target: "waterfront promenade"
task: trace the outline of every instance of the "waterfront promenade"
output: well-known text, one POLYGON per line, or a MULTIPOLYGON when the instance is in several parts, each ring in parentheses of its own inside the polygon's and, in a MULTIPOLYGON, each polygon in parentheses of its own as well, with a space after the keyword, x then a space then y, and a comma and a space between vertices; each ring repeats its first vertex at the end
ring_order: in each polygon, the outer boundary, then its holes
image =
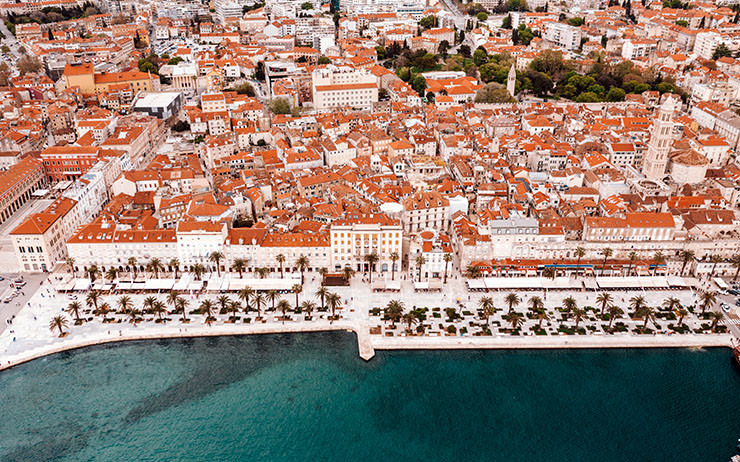
MULTIPOLYGON (((11 327, 0 335, 0 370, 50 354, 82 347, 124 341, 205 336, 265 334, 346 330, 357 335, 359 357, 369 361, 377 350, 474 349, 639 348, 732 347, 734 336, 728 333, 669 333, 665 330, 649 334, 637 334, 630 331, 609 334, 593 329, 580 334, 567 335, 556 330, 558 326, 571 325, 572 321, 552 319, 543 325, 550 331, 545 335, 537 335, 532 331, 522 328, 519 335, 506 334, 501 313, 483 325, 474 313, 444 325, 457 326, 455 335, 435 326, 445 318, 427 320, 430 329, 422 335, 412 335, 399 323, 395 326, 370 312, 375 308, 384 306, 389 299, 400 299, 414 306, 441 306, 457 304, 461 312, 474 311, 482 295, 466 293, 459 280, 450 282, 450 290, 443 294, 426 293, 376 294, 366 289, 366 284, 358 278, 351 287, 333 288, 345 301, 337 313, 341 318, 331 322, 327 312, 316 312, 311 321, 296 313, 287 321, 274 312, 265 312, 260 322, 227 322, 228 316, 216 314, 212 323, 206 323, 203 315, 188 313, 189 323, 183 323, 178 315, 170 314, 166 323, 155 323, 153 315, 143 315, 144 320, 137 325, 126 321, 126 316, 112 315, 114 322, 102 323, 96 315, 84 314, 86 321, 79 325, 72 325, 72 315, 66 309, 71 300, 69 296, 56 292, 53 284, 46 282, 17 315, 11 327), (49 330, 49 319, 60 313, 68 317, 69 325, 63 338, 49 330), (465 325, 488 326, 493 330, 489 335, 472 335, 461 330, 465 325), (495 323, 502 324, 500 328, 493 327, 495 323)), ((574 295, 582 305, 593 303, 594 293, 543 294, 554 319, 563 296, 574 295)), ((654 304, 660 304, 660 297, 680 296, 687 305, 697 298, 690 290, 676 293, 656 293, 649 301, 654 304)), ((315 280, 307 278, 303 297, 310 297, 319 286, 315 280)), ((214 299, 218 294, 189 295, 191 310, 204 298, 214 299)), ((134 306, 140 307, 145 295, 132 295, 134 306)), ((703 321, 695 317, 690 319, 684 322, 699 327, 703 321)), ((536 319, 526 319, 526 327, 535 328, 536 319)), ((642 323, 624 318, 624 322, 633 327, 642 323)), ((497 305, 502 307, 504 294, 498 294, 497 305)), ((119 295, 106 295, 111 304, 119 295)), ((84 307, 84 294, 78 294, 79 302, 84 307)), ((621 301, 628 295, 620 294, 614 298, 621 301)), ((158 298, 163 300, 165 295, 159 293, 158 298)), ((286 300, 292 299, 292 295, 286 294, 286 300)))

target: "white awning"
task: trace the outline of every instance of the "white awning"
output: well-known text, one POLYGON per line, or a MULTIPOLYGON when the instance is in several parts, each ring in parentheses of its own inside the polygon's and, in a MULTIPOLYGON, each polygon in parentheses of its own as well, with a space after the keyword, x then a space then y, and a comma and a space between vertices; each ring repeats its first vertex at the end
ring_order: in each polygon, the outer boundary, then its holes
POLYGON ((134 290, 144 290, 146 289, 147 281, 135 281, 132 285, 131 289, 134 290))
POLYGON ((641 276, 631 276, 629 277, 597 277, 596 281, 599 287, 603 289, 614 288, 620 288, 624 289, 635 288, 666 288, 670 285, 665 277, 641 276))
POLYGON ((381 290, 385 289, 386 285, 384 281, 381 279, 377 279, 373 281, 372 285, 372 289, 375 290, 381 290))
POLYGON ((443 284, 442 285, 442 280, 438 278, 434 278, 429 280, 429 288, 433 290, 442 290, 443 284))
POLYGON ((145 284, 145 289, 150 290, 168 290, 172 289, 175 284, 175 279, 148 279, 145 284))
POLYGON ((727 290, 729 287, 727 283, 725 281, 718 277, 714 277, 716 278, 713 278, 713 282, 721 289, 727 290))
POLYGON ((77 280, 76 278, 74 285, 73 290, 78 291, 84 291, 89 289, 91 285, 91 280, 86 278, 78 278, 77 280))
POLYGON ((386 290, 389 290, 400 291, 401 287, 401 283, 400 280, 393 280, 389 281, 386 281, 386 290))
POLYGON ((486 285, 483 279, 466 279, 466 283, 467 283, 469 289, 485 289, 486 285))
POLYGON ((264 279, 252 278, 246 278, 242 279, 234 279, 229 282, 228 290, 239 290, 245 287, 249 287, 255 290, 263 291, 272 290, 280 290, 282 291, 291 290, 294 285, 301 285, 301 281, 300 278, 268 278, 264 279))
POLYGON ((689 282, 685 279, 681 277, 675 276, 667 276, 667 281, 670 287, 688 287, 690 286, 689 282))
POLYGON ((187 289, 192 291, 196 291, 200 290, 203 286, 203 281, 195 280, 196 281, 192 281, 188 284, 187 289))
POLYGON ((173 285, 172 290, 180 291, 184 291, 188 290, 188 286, 190 281, 190 277, 189 277, 186 272, 186 275, 184 275, 173 285))
POLYGON ((414 288, 417 290, 424 290, 429 289, 429 283, 425 281, 414 281, 414 288))

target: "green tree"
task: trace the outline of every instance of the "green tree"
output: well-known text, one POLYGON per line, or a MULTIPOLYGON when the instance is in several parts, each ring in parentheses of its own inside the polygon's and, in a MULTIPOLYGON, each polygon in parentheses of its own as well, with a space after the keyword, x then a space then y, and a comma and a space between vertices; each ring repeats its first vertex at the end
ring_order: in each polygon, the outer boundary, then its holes
POLYGON ((473 63, 477 66, 479 67, 488 62, 488 55, 485 49, 481 47, 478 47, 473 54, 473 63))
POLYGON ((502 26, 500 26, 504 29, 512 29, 512 19, 510 14, 508 14, 502 21, 502 26))
POLYGON ((579 27, 584 24, 584 18, 582 17, 572 17, 567 20, 568 24, 575 27, 579 27))
POLYGON ((325 56, 322 56, 318 58, 317 63, 319 65, 324 65, 331 64, 331 59, 325 56))
POLYGON ((412 88, 418 93, 423 96, 425 90, 427 86, 426 79, 421 75, 417 75, 413 80, 411 84, 412 88))
POLYGON ((476 16, 477 20, 483 22, 487 20, 489 15, 484 12, 479 12, 476 16))
POLYGON ((291 107, 289 103, 286 99, 282 98, 274 98, 268 103, 268 107, 270 111, 274 114, 287 114, 291 113, 291 107))
POLYGON ((30 55, 25 55, 18 60, 16 64, 21 75, 28 73, 34 73, 40 71, 43 67, 41 61, 37 58, 30 55))
POLYGON ((623 89, 616 87, 611 87, 609 91, 607 92, 606 96, 606 100, 612 102, 624 101, 626 93, 623 89))
POLYGON ((301 9, 304 10, 311 10, 313 9, 313 5, 312 3, 307 1, 308 2, 303 2, 301 5, 301 9))
POLYGON ((49 330, 53 332, 54 330, 59 329, 59 335, 61 338, 64 334, 63 329, 68 327, 68 322, 66 318, 62 315, 58 315, 53 317, 49 324, 49 330))
POLYGON ((478 103, 513 103, 516 101, 503 86, 497 83, 489 83, 477 91, 474 102, 478 103))

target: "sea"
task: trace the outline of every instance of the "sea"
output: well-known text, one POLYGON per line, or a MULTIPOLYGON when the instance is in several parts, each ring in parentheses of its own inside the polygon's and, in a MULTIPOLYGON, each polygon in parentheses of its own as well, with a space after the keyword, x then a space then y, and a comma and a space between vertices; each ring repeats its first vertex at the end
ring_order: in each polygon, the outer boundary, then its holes
POLYGON ((740 372, 727 349, 486 350, 455 351, 379 351, 369 363, 359 359, 355 334, 342 332, 203 338, 132 342, 93 347, 53 355, 0 372, 0 461, 425 461, 728 461, 735 453, 740 431, 740 372))

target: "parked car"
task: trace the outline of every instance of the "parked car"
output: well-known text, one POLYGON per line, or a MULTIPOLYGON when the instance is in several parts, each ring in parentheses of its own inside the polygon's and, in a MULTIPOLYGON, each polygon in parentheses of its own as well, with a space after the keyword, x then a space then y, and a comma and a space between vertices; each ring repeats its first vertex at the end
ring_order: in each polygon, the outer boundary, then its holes
POLYGON ((726 303, 721 303, 721 308, 725 313, 729 313, 730 309, 730 306, 726 303))

